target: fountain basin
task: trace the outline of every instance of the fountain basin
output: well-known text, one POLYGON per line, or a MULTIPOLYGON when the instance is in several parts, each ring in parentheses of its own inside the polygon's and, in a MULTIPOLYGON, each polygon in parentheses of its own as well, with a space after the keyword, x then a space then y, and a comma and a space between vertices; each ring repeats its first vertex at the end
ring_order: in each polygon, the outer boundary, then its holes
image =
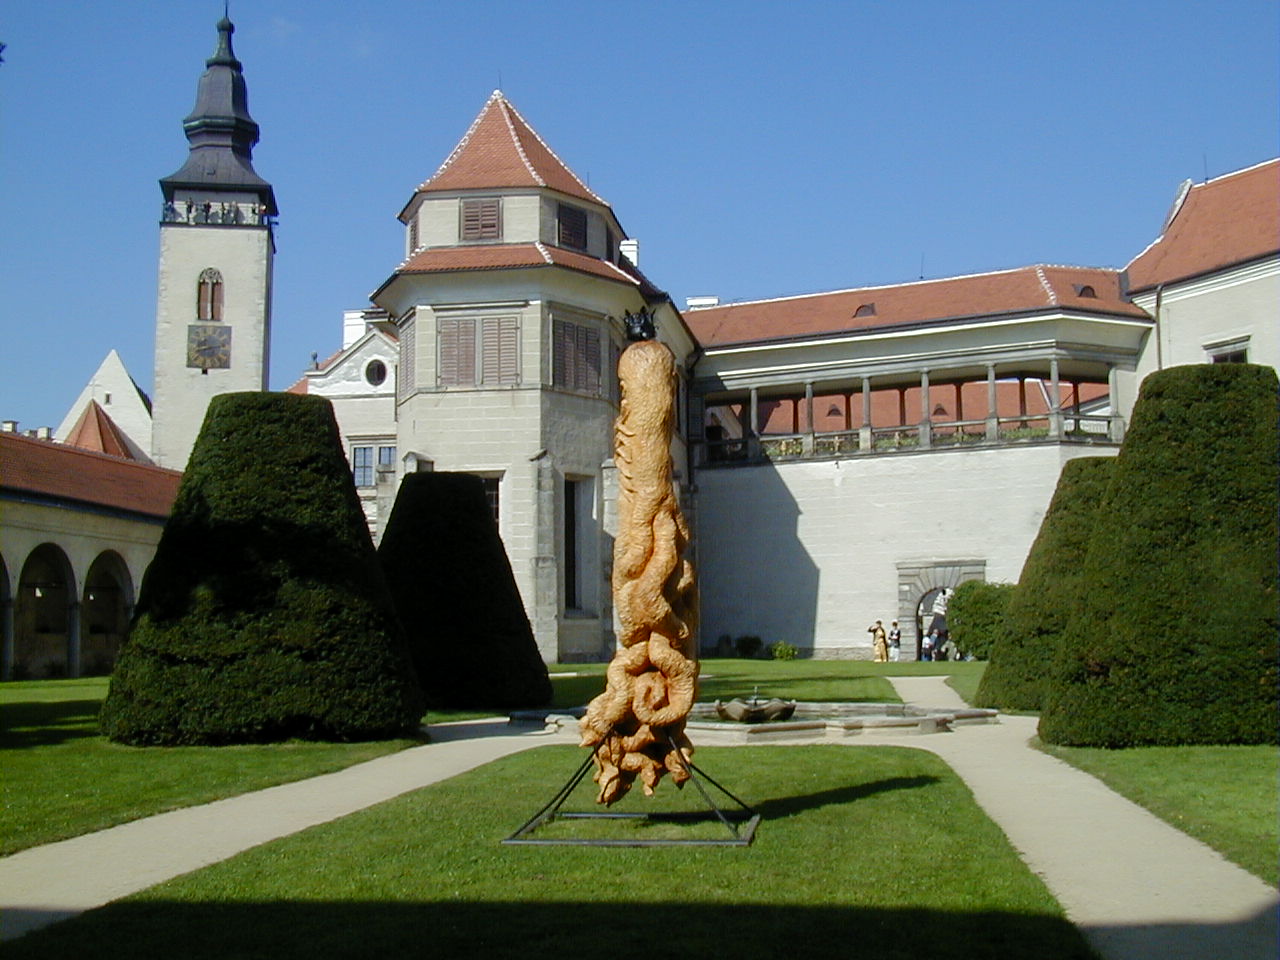
MULTIPOLYGON (((996 710, 973 708, 948 709, 915 707, 901 704, 838 702, 797 702, 791 719, 766 723, 744 723, 719 721, 714 703, 696 703, 684 728, 695 744, 718 745, 836 742, 860 737, 918 735, 950 732, 955 726, 998 722, 996 710)), ((572 709, 512 711, 511 723, 542 723, 549 732, 575 729, 583 708, 572 709)))

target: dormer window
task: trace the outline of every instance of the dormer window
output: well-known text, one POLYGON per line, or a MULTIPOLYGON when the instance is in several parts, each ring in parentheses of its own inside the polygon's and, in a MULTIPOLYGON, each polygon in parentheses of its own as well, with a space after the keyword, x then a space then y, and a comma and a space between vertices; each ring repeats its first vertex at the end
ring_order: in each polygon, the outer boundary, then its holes
POLYGON ((468 241, 500 240, 502 236, 501 223, 501 206, 499 198, 475 198, 461 200, 460 221, 460 240, 468 241))
POLYGON ((1096 299, 1097 295, 1094 287, 1086 284, 1076 284, 1074 286, 1077 296, 1081 298, 1092 298, 1096 299))
POLYGON ((584 210, 560 202, 557 215, 558 233, 557 242, 559 246, 580 250, 587 250, 587 216, 584 210))
POLYGON ((876 306, 874 302, 868 302, 858 306, 853 315, 854 318, 870 317, 876 315, 876 306))

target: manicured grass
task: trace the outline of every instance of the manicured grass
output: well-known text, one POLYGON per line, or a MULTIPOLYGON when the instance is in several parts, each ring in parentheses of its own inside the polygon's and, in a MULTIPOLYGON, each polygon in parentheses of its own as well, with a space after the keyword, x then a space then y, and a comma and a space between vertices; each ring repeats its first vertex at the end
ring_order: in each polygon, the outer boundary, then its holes
POLYGON ((1275 886, 1280 880, 1280 866, 1277 862, 1280 834, 1276 811, 1280 800, 1280 756, 1274 746, 1199 746, 1143 747, 1112 750, 1100 748, 1059 747, 1040 743, 1040 748, 1099 778, 1117 792, 1143 806, 1167 822, 1214 848, 1227 858, 1275 886))
POLYGON ((417 744, 409 739, 340 744, 293 741, 284 744, 221 747, 137 748, 111 743, 97 732, 97 715, 109 681, 105 677, 75 680, 27 681, 0 684, 0 749, 4 771, 0 784, 4 828, 0 836, 0 855, 89 832, 150 815, 329 772, 417 744))
MULTIPOLYGON (((155 956, 265 958, 421 956, 545 960, 602 955, 621 960, 661 955, 701 957, 856 956, 863 960, 919 957, 952 960, 1022 957, 1052 960, 1093 956, 1041 883, 1019 860, 998 828, 980 812, 964 784, 934 755, 904 748, 787 747, 706 748, 695 757, 700 766, 764 814, 754 847, 669 848, 506 847, 498 844, 561 785, 583 756, 575 747, 553 746, 522 753, 360 813, 261 847, 6 945, 6 960, 155 956)), ((653 801, 634 794, 622 802, 628 810, 698 808, 698 794, 663 783, 653 801)), ((574 794, 564 809, 593 807, 590 797, 574 794)))

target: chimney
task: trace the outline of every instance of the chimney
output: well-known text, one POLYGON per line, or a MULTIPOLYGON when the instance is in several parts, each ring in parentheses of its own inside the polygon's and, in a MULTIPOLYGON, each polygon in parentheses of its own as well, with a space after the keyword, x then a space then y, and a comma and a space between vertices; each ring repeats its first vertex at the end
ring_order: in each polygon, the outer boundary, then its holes
POLYGON ((633 238, 623 240, 619 242, 619 252, 628 259, 633 266, 639 267, 639 245, 638 240, 633 238))
POLYGON ((694 296, 686 298, 686 309, 692 310, 720 306, 720 301, 718 296, 694 296))
POLYGON ((37 428, 35 435, 38 439, 47 440, 52 439, 52 428, 48 426, 44 426, 37 428))
POLYGON ((4 420, 0 422, 0 432, 9 433, 18 433, 18 421, 14 420, 4 420))
POLYGON ((363 336, 366 331, 365 310, 348 310, 343 312, 343 349, 348 348, 363 336))

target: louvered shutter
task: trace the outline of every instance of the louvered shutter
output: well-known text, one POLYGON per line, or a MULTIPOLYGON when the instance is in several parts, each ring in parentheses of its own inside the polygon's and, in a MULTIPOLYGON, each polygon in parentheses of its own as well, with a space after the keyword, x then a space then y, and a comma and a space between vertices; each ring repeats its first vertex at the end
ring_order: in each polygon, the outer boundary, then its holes
POLYGON ((475 318, 444 318, 439 321, 439 358, 440 384, 446 386, 471 385, 475 384, 475 318))
POLYGON ((517 383, 519 379, 518 358, 518 319, 514 317, 489 317, 482 320, 482 382, 487 385, 517 383))
POLYGON ((583 345, 582 382, 579 388, 594 394, 599 394, 601 381, 601 355, 599 331, 592 327, 580 327, 584 334, 583 345))
POLYGON ((498 198, 486 198, 484 199, 467 199, 462 201, 462 210, 461 239, 469 241, 476 240, 501 239, 500 202, 498 198))

